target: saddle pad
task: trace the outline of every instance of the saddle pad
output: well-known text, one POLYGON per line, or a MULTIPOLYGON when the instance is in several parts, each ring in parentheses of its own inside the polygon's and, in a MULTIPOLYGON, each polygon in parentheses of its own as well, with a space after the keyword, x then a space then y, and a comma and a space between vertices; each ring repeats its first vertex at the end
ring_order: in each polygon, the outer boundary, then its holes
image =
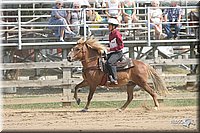
POLYGON ((116 67, 117 65, 117 71, 127 69, 134 66, 134 65, 131 58, 123 57, 122 61, 117 62, 116 67))
MULTIPOLYGON (((119 71, 133 67, 134 65, 131 58, 124 57, 121 59, 122 60, 116 63, 117 69, 117 71, 119 71)), ((106 61, 101 58, 99 60, 98 66, 99 65, 100 70, 106 73, 107 73, 107 70, 105 64, 106 61)))

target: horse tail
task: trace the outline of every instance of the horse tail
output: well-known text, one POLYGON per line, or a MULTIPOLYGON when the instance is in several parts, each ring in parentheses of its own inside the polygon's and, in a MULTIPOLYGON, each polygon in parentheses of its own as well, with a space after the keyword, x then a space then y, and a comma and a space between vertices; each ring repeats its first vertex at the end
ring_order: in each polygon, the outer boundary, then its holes
POLYGON ((163 96, 167 96, 165 95, 169 94, 169 92, 166 86, 166 85, 158 74, 154 68, 149 65, 147 65, 148 67, 148 74, 151 78, 153 83, 154 88, 158 94, 159 94, 163 96))

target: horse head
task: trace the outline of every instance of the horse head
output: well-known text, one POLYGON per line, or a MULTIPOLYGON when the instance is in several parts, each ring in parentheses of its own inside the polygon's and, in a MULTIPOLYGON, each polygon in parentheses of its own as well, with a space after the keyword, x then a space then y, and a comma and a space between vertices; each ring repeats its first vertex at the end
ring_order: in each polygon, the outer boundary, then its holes
POLYGON ((88 39, 85 42, 83 38, 82 38, 78 40, 76 45, 72 48, 67 57, 67 58, 69 62, 78 61, 84 61, 88 62, 91 58, 102 56, 101 55, 105 49, 105 46, 100 44, 99 43, 97 40, 92 37, 88 39))

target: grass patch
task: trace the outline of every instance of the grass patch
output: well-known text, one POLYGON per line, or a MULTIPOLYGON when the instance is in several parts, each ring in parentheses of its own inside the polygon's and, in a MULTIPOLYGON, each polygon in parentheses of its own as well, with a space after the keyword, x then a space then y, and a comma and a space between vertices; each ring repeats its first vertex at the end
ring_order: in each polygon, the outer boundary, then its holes
POLYGON ((6 109, 41 109, 56 108, 60 108, 61 107, 60 104, 62 103, 58 102, 54 102, 56 103, 40 103, 26 104, 16 104, 4 105, 3 108, 6 109))
MULTIPOLYGON (((43 109, 54 108, 58 108, 62 107, 62 103, 60 102, 56 102, 54 103, 43 103, 25 104, 20 104, 4 105, 3 108, 6 109, 43 109)), ((163 101, 162 105, 167 106, 198 106, 198 102, 197 99, 167 99, 163 101)), ((118 108, 122 106, 125 102, 126 101, 94 101, 92 102, 91 103, 90 108, 118 108)), ((154 100, 135 100, 131 102, 128 107, 131 108, 133 108, 142 107, 143 105, 148 106, 154 106, 153 101, 154 100)), ((72 108, 84 108, 84 107, 86 103, 84 102, 83 102, 79 105, 73 102, 72 104, 72 108)))
MULTIPOLYGON (((17 96, 12 96, 13 99, 14 98, 36 98, 43 97, 45 96, 41 96, 37 95, 39 96, 35 95, 26 95, 20 96, 22 95, 15 95, 17 96)), ((4 96, 3 99, 7 99, 12 98, 8 96, 4 96)))
POLYGON ((166 106, 198 106, 198 100, 196 99, 174 99, 172 100, 165 100, 164 103, 166 106))
POLYGON ((171 66, 164 66, 163 69, 164 73, 169 74, 187 74, 191 72, 189 71, 179 67, 171 66))

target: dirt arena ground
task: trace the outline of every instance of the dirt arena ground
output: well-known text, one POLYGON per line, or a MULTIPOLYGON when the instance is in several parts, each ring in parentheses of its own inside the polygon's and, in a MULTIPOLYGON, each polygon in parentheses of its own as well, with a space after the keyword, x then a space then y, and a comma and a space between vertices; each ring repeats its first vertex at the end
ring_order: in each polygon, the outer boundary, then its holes
MULTIPOLYGON (((156 111, 152 109, 148 110, 142 107, 133 108, 129 108, 122 112, 117 111, 116 108, 92 108, 87 112, 80 112, 80 109, 74 108, 62 108, 62 107, 55 109, 36 109, 32 110, 28 109, 16 109, 18 110, 10 109, 4 109, 2 115, 3 113, 3 127, 4 131, 14 130, 15 131, 21 131, 25 130, 32 131, 41 131, 45 130, 52 131, 75 131, 79 132, 88 131, 155 131, 153 130, 162 131, 198 131, 198 113, 199 109, 197 106, 175 107, 166 107, 161 105, 160 110, 156 111)), ((4 100, 4 104, 16 103, 20 102, 18 97, 18 101, 14 99, 8 98, 4 100)), ((43 98, 27 98, 26 102, 34 101, 35 102, 43 100, 45 101, 43 96, 43 98)), ((120 95, 121 99, 127 98, 125 92, 121 95, 120 93, 116 93, 115 96, 120 95)), ((102 93, 101 95, 97 93, 95 99, 102 98, 102 93)), ((108 99, 112 94, 107 93, 103 95, 106 96, 106 94, 108 99)), ((195 96, 193 92, 190 96, 195 96)), ((187 98, 185 93, 183 96, 187 98)))
POLYGON ((16 130, 14 131, 21 130, 45 130, 58 131, 62 130, 77 131, 87 131, 91 130, 102 131, 143 131, 147 130, 172 131, 197 131, 198 128, 197 107, 193 107, 161 107, 159 111, 149 110, 143 109, 145 108, 140 108, 128 109, 122 112, 120 112, 113 108, 96 109, 92 109, 88 112, 80 112, 76 109, 62 109, 64 108, 57 109, 35 110, 4 110, 3 113, 4 121, 3 126, 4 130, 16 130), (187 119, 192 120, 188 128, 187 126, 187 119))

